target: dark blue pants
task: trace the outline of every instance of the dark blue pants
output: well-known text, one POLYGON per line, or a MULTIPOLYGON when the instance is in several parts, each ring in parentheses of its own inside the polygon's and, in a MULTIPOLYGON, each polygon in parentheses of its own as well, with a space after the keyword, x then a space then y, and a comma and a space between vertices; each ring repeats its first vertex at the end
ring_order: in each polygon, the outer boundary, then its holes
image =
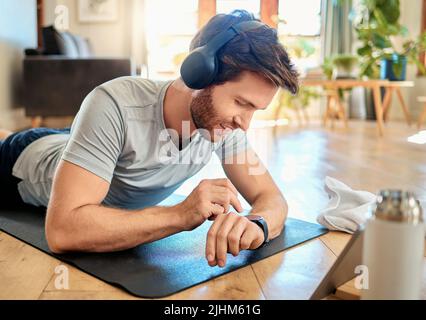
POLYGON ((21 181, 12 175, 12 170, 16 161, 24 149, 33 142, 45 136, 53 134, 61 134, 70 132, 70 128, 59 129, 43 128, 35 128, 17 132, 15 133, 5 139, 4 141, 0 140, 0 208, 15 208, 26 207, 21 198, 16 185, 21 181))

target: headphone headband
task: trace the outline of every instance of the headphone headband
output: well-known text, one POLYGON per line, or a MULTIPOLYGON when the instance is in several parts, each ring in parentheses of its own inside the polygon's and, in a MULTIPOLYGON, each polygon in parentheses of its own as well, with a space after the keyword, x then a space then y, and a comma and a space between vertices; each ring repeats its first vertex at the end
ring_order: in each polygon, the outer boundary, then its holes
POLYGON ((213 52, 215 53, 227 43, 231 40, 236 36, 245 32, 262 27, 265 25, 255 20, 250 21, 245 21, 231 26, 226 30, 221 32, 215 36, 202 47, 206 47, 209 52, 213 52))
POLYGON ((236 36, 245 32, 265 26, 265 24, 255 20, 250 20, 238 23, 229 27, 215 36, 203 46, 195 49, 190 53, 181 66, 181 76, 184 82, 189 88, 196 89, 201 89, 206 87, 214 81, 218 71, 218 63, 216 54, 222 47, 236 36))
POLYGON ((233 26, 230 27, 236 31, 236 32, 240 34, 241 33, 255 29, 266 26, 262 23, 256 20, 252 20, 248 21, 244 21, 233 26))

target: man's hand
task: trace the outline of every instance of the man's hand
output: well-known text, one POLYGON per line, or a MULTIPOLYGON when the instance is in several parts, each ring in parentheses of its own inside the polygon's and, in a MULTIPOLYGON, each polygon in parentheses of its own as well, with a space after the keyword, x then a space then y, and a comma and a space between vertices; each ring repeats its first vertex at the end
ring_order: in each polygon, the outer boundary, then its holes
POLYGON ((177 205, 184 218, 184 230, 192 230, 200 225, 208 219, 213 220, 218 216, 224 213, 228 213, 231 205, 239 212, 244 211, 237 196, 238 194, 236 189, 228 179, 216 179, 212 180, 203 180, 182 203, 177 205))
POLYGON ((232 212, 228 214, 221 214, 217 216, 207 235, 206 250, 206 257, 210 266, 217 266, 224 267, 226 263, 226 258, 227 252, 231 253, 235 256, 237 256, 241 250, 254 249, 258 248, 264 241, 264 234, 260 227, 247 218, 232 212))

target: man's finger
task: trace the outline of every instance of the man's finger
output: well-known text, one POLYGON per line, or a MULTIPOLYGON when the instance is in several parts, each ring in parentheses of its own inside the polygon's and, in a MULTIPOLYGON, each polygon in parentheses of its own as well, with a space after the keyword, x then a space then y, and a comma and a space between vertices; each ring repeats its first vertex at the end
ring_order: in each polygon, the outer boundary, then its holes
POLYGON ((224 267, 226 263, 227 254, 228 248, 228 235, 238 218, 238 214, 232 213, 227 214, 218 231, 217 230, 216 243, 216 258, 217 262, 220 267, 224 267))
POLYGON ((238 194, 238 192, 236 188, 229 179, 223 178, 221 179, 215 179, 211 180, 213 184, 220 186, 226 187, 227 188, 231 191, 237 196, 238 194))
MULTIPOLYGON (((253 234, 253 240, 250 245, 249 249, 252 250, 257 249, 263 242, 265 238, 262 228, 261 230, 258 225, 254 225, 255 226, 251 226, 251 228, 250 232, 254 233, 253 234)), ((251 223, 253 224, 253 222, 251 223)))
POLYGON ((243 209, 241 204, 237 196, 228 189, 224 187, 216 187, 216 190, 212 190, 211 195, 211 201, 215 203, 217 203, 223 206, 225 210, 225 213, 229 212, 230 208, 229 207, 231 204, 235 209, 237 211, 241 213, 243 209))
POLYGON ((226 213, 224 209, 221 205, 217 204, 213 204, 214 207, 212 209, 212 215, 207 219, 210 221, 215 221, 215 220, 218 215, 226 213))
POLYGON ((241 237, 240 242, 240 250, 248 250, 250 247, 254 239, 254 237, 253 232, 251 232, 246 228, 241 237))
POLYGON ((231 192, 227 188, 220 186, 215 186, 215 187, 211 192, 211 200, 212 202, 222 206, 224 209, 224 213, 228 213, 230 208, 230 200, 229 202, 231 192))
POLYGON ((224 207, 219 204, 216 204, 212 203, 210 209, 210 213, 213 215, 210 215, 209 219, 212 218, 212 220, 215 220, 215 216, 216 218, 218 215, 226 213, 226 210, 225 212, 224 207))
POLYGON ((237 196, 236 196, 232 194, 231 197, 231 204, 235 209, 237 212, 241 213, 243 210, 242 206, 237 196))
POLYGON ((262 244, 264 240, 263 233, 259 227, 251 222, 248 225, 241 238, 240 245, 241 250, 248 250, 248 249, 252 250, 257 248, 262 244))
POLYGON ((228 251, 235 256, 239 255, 240 247, 240 243, 242 235, 246 228, 248 223, 251 222, 244 217, 239 216, 238 221, 235 223, 228 236, 228 251))
POLYGON ((207 234, 206 247, 206 258, 210 266, 214 266, 217 264, 216 257, 216 237, 222 223, 225 219, 226 217, 225 213, 220 215, 216 216, 214 223, 211 226, 207 234))

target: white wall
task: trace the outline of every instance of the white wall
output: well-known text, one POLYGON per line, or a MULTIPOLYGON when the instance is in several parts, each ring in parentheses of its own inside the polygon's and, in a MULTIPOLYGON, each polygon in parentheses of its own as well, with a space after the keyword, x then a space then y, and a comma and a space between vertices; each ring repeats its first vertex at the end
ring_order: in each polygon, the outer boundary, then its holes
POLYGON ((69 31, 89 39, 94 50, 95 56, 108 57, 130 57, 131 53, 131 34, 132 12, 132 0, 118 0, 118 19, 113 22, 100 22, 94 23, 80 22, 78 15, 78 0, 45 0, 45 6, 44 25, 50 25, 55 23, 55 9, 57 5, 62 5, 68 8, 69 12, 69 31))
POLYGON ((24 120, 23 109, 17 109, 12 98, 12 91, 15 87, 15 80, 19 81, 21 74, 21 70, 23 53, 23 49, 29 47, 37 47, 36 16, 36 0, 1 0, 0 3, 0 128, 16 129, 18 122, 24 120))
MULTIPOLYGON (((417 68, 414 66, 409 66, 407 73, 407 80, 411 80, 415 81, 415 86, 416 87, 404 90, 404 98, 410 109, 413 119, 417 121, 422 105, 417 101, 417 97, 422 95, 426 97, 426 76, 417 76, 417 68)), ((421 27, 422 0, 401 0, 401 23, 408 28, 410 36, 413 38, 417 37, 420 33, 421 27)), ((401 118, 403 118, 401 108, 394 103, 392 113, 401 118)))

